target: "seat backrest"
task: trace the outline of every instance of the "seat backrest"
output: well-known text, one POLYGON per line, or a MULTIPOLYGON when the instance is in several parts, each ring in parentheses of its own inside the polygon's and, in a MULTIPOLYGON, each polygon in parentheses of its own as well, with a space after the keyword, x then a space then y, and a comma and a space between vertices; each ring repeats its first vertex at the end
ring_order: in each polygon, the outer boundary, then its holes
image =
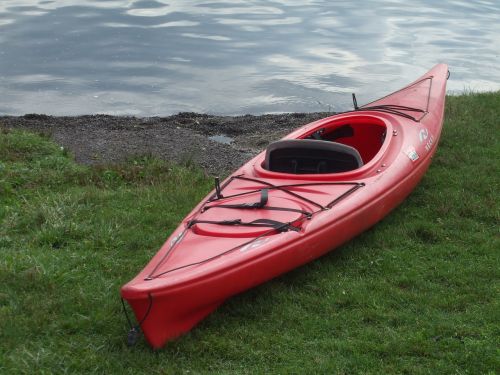
POLYGON ((308 139, 290 139, 288 140, 283 140, 272 143, 267 147, 264 168, 271 171, 296 174, 314 174, 346 172, 361 167, 363 163, 359 153, 355 148, 336 142, 308 139))

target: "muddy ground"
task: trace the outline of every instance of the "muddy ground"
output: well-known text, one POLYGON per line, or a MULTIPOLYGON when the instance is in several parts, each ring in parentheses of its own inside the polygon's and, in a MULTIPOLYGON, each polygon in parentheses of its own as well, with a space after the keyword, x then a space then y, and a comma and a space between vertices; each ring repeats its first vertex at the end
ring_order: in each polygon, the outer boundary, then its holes
POLYGON ((121 162, 136 156, 151 155, 178 163, 193 162, 203 168, 211 175, 222 175, 231 172, 262 150, 272 141, 276 140, 300 126, 331 114, 332 113, 301 113, 254 116, 216 116, 192 113, 182 113, 167 117, 155 117, 143 118, 101 115, 94 115, 70 117, 57 117, 34 114, 16 117, 10 116, 0 117, 0 128, 21 128, 50 135, 58 144, 70 150, 77 162, 85 164, 104 164, 121 162))

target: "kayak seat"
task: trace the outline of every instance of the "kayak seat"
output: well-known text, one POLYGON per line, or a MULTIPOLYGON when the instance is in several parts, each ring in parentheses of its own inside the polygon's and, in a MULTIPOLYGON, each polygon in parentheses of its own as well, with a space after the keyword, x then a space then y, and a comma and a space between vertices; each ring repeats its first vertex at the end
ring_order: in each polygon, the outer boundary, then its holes
POLYGON ((264 168, 270 171, 295 174, 314 174, 337 173, 349 171, 362 167, 363 163, 360 154, 356 149, 347 145, 335 142, 311 139, 289 139, 271 143, 267 148, 264 164, 264 168))

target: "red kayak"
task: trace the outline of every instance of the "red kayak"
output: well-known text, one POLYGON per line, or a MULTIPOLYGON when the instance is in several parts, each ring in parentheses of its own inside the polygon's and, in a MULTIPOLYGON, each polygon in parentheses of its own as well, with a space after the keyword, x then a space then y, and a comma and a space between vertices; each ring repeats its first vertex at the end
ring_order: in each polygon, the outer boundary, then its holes
POLYGON ((186 332, 230 297, 304 264, 334 249, 378 222, 407 197, 425 173, 436 150, 442 127, 448 69, 446 65, 440 64, 413 83, 377 101, 358 107, 354 96, 354 110, 319 120, 304 126, 279 141, 270 144, 266 150, 248 162, 222 182, 215 180, 215 189, 186 217, 151 261, 134 279, 122 287, 120 296, 132 306, 138 324, 131 332, 133 336, 141 329, 152 347, 159 348, 169 340, 186 332))

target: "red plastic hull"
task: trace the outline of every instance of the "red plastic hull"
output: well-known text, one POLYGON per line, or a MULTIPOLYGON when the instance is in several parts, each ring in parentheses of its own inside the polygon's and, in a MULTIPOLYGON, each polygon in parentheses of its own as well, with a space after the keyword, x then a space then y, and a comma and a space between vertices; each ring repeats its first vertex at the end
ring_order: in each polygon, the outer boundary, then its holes
POLYGON ((263 167, 264 153, 257 156, 231 175, 222 185, 224 197, 245 193, 233 198, 216 200, 213 191, 187 216, 147 266, 132 280, 121 288, 121 295, 132 307, 148 342, 155 348, 161 347, 170 339, 185 333, 229 297, 255 286, 312 260, 332 250, 377 223, 409 195, 427 170, 437 146, 442 126, 448 66, 440 64, 406 88, 370 104, 371 108, 386 104, 426 109, 416 121, 387 111, 363 110, 336 115, 304 126, 284 138, 302 138, 319 129, 332 129, 348 122, 361 135, 344 143, 355 142, 365 163, 362 167, 353 171, 333 174, 310 174, 297 175, 267 171, 263 167), (313 213, 309 219, 296 212, 269 211, 262 209, 232 209, 214 206, 225 203, 239 204, 258 201, 261 193, 252 191, 266 188, 270 184, 276 186, 295 185, 286 189, 307 199, 307 201, 279 189, 269 188, 269 205, 313 213), (280 231, 267 228, 218 225, 209 222, 215 220, 233 220, 237 218, 247 222, 261 218, 292 223, 296 230, 280 231), (384 135, 381 143, 374 146, 377 131, 384 135), (199 220, 194 226, 191 220, 199 220))

